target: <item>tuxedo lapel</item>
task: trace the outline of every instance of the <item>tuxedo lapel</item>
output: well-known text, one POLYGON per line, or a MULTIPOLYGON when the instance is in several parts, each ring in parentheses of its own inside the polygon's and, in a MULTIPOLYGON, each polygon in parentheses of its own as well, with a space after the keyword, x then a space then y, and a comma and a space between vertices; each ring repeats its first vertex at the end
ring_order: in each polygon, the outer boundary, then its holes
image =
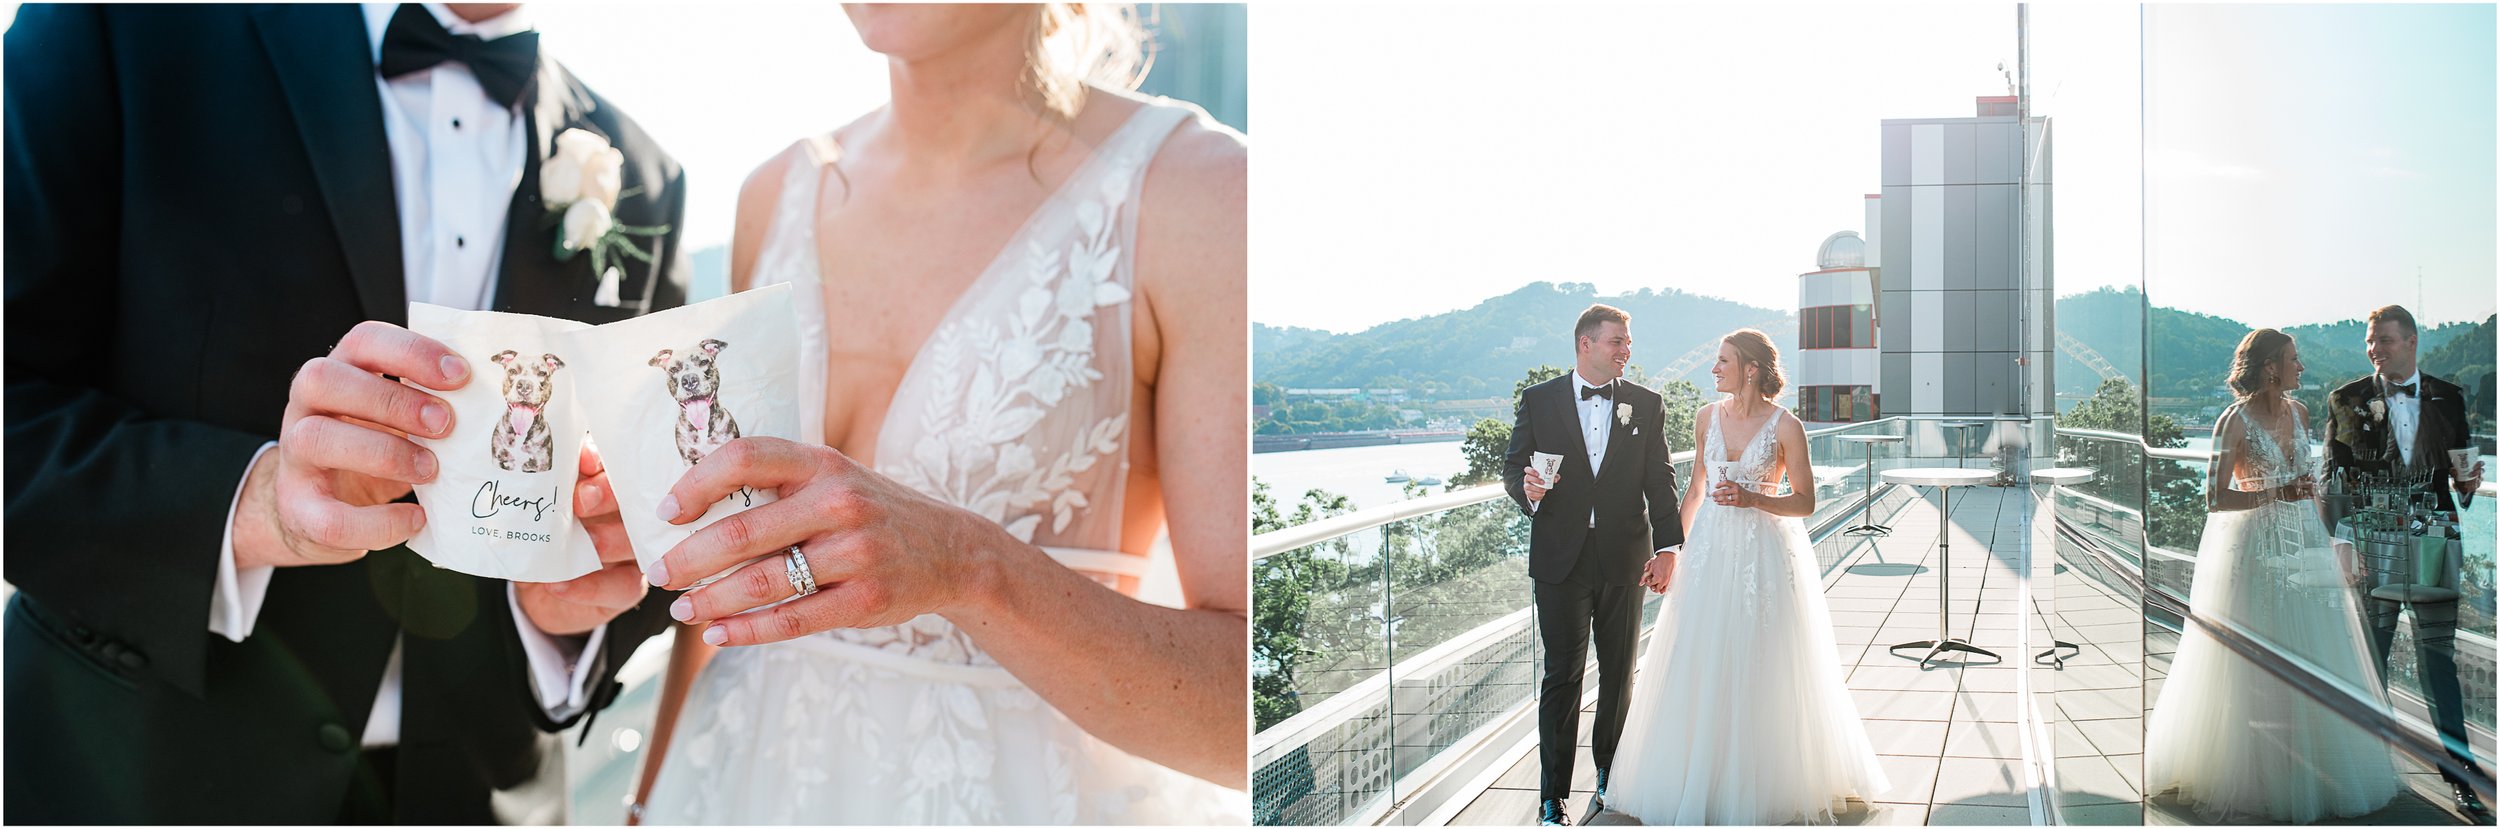
POLYGON ((1597 471, 1589 466, 1587 441, 1578 414, 1577 386, 1568 374, 1558 383, 1552 398, 1554 402, 1551 407, 1561 422, 1567 424, 1569 454, 1565 460, 1566 466, 1578 466, 1584 479, 1593 480, 1597 471))
POLYGON ((2450 424, 2446 415, 2451 395, 2460 393, 2436 378, 2423 374, 2418 384, 2417 420, 2414 432, 2413 466, 2418 469, 2432 469, 2446 463, 2445 450, 2451 444, 2448 434, 2450 424))
POLYGON ((504 244, 492 308, 498 311, 565 316, 575 303, 595 289, 597 274, 589 274, 588 255, 578 255, 567 261, 556 260, 555 249, 561 218, 549 213, 540 196, 541 163, 551 154, 552 138, 567 129, 581 128, 594 133, 602 132, 584 120, 594 106, 555 63, 542 55, 531 105, 525 111, 527 146, 522 174, 508 206, 504 244))
POLYGON ((356 5, 277 5, 256 10, 253 18, 303 141, 333 227, 338 236, 366 318, 404 322, 406 301, 400 231, 389 145, 367 32, 356 5))
MULTIPOLYGON (((1629 404, 1622 399, 1621 386, 1617 386, 1617 394, 1605 414, 1609 421, 1607 427, 1609 431, 1608 446, 1603 455, 1605 470, 1618 470, 1626 468, 1627 463, 1622 456, 1630 448, 1632 427, 1619 414, 1621 407, 1629 404)), ((1618 379, 1618 383, 1626 382, 1618 379)))

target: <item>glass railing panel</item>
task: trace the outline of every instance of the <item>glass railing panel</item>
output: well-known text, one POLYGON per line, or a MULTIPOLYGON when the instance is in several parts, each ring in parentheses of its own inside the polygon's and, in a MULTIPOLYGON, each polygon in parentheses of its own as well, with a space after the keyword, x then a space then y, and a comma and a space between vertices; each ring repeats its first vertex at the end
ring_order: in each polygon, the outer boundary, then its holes
POLYGON ((1254 590, 1262 599, 1255 608, 1252 669, 1255 725, 1262 738, 1282 734, 1283 740, 1258 740, 1253 779, 1254 823, 1307 825, 1343 823, 1390 796, 1392 743, 1387 673, 1390 657, 1383 552, 1386 527, 1374 527, 1261 558, 1251 567, 1254 590))
MULTIPOLYGON (((2223 644, 2199 625, 2185 634, 2159 629, 2148 644, 2163 652, 2163 675, 2147 689, 2153 704, 2146 723, 2144 765, 2149 823, 2331 823, 2375 825, 2457 825, 2462 824, 2434 770, 2397 749, 2366 725, 2384 719, 2391 701, 2366 684, 2328 683, 2324 698, 2293 686, 2268 667, 2223 644)), ((2351 671, 2365 657, 2363 645, 2348 636, 2332 643, 2322 637, 2304 650, 2329 661, 2315 662, 2295 654, 2275 653, 2295 674, 2332 677, 2351 671)))
POLYGON ((1508 498, 1500 498, 1385 525, 1391 643, 1392 778, 1403 777, 1534 697, 1537 678, 1537 646, 1527 568, 1529 520, 1508 498))

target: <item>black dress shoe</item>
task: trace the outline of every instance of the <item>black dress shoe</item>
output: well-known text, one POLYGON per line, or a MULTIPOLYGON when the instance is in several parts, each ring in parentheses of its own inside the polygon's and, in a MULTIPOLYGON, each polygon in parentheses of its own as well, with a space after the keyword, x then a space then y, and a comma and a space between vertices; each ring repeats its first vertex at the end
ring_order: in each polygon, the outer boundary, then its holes
POLYGON ((1558 799, 1549 799, 1542 801, 1538 826, 1565 826, 1570 825, 1570 820, 1565 811, 1565 801, 1558 799))
POLYGON ((2451 783, 2453 801, 2460 810, 2480 820, 2489 818, 2492 813, 2488 806, 2484 804, 2472 789, 2461 784, 2451 783))
POLYGON ((1599 768, 1597 772, 1594 800, 1596 805, 1603 808, 1608 789, 1609 769, 1599 768))

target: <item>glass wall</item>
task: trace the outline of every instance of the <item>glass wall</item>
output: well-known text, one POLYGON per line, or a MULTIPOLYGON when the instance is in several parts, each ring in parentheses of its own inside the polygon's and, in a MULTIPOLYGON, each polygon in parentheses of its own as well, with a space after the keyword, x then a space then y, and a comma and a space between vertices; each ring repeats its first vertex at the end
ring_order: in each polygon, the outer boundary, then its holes
MULTIPOLYGON (((2060 550, 2107 544, 2116 565, 2140 561, 2143 724, 2139 770, 2146 822, 2302 823, 2333 819, 2375 824, 2489 823, 2492 702, 2492 493, 2467 476, 2492 453, 2494 226, 2493 12, 2490 6, 2155 6, 2141 10, 2141 366, 2136 397, 2140 447, 2069 429, 2060 442, 2122 470, 2099 491, 2120 494, 2118 522, 2084 509, 2085 485, 2059 525, 2060 550)), ((2087 340, 2098 318, 2061 325, 2060 334, 2087 340)))

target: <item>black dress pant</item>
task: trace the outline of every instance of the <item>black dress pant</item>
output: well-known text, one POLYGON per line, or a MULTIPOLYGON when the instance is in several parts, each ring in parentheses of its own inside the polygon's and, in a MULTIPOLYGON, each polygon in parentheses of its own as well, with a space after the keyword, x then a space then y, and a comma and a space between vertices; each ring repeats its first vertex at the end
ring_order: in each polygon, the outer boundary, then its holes
POLYGON ((1562 582, 1535 582, 1534 597, 1544 661, 1538 717, 1541 767, 1540 800, 1566 799, 1571 789, 1588 650, 1593 634, 1597 650, 1599 693, 1592 736, 1592 755, 1598 769, 1610 768, 1626 717, 1644 588, 1634 585, 1607 585, 1591 573, 1591 556, 1585 552, 1562 582))
MULTIPOLYGON (((2372 597, 2368 601, 2372 649, 2378 664, 2380 676, 2387 676, 2394 636, 2402 610, 2409 605, 2415 618, 2414 649, 2418 679, 2436 729, 2449 754, 2467 768, 2479 768, 2472 758, 2456 661, 2457 602, 2400 602, 2372 597)), ((2463 782, 2443 767, 2440 775, 2452 783, 2463 782)))

